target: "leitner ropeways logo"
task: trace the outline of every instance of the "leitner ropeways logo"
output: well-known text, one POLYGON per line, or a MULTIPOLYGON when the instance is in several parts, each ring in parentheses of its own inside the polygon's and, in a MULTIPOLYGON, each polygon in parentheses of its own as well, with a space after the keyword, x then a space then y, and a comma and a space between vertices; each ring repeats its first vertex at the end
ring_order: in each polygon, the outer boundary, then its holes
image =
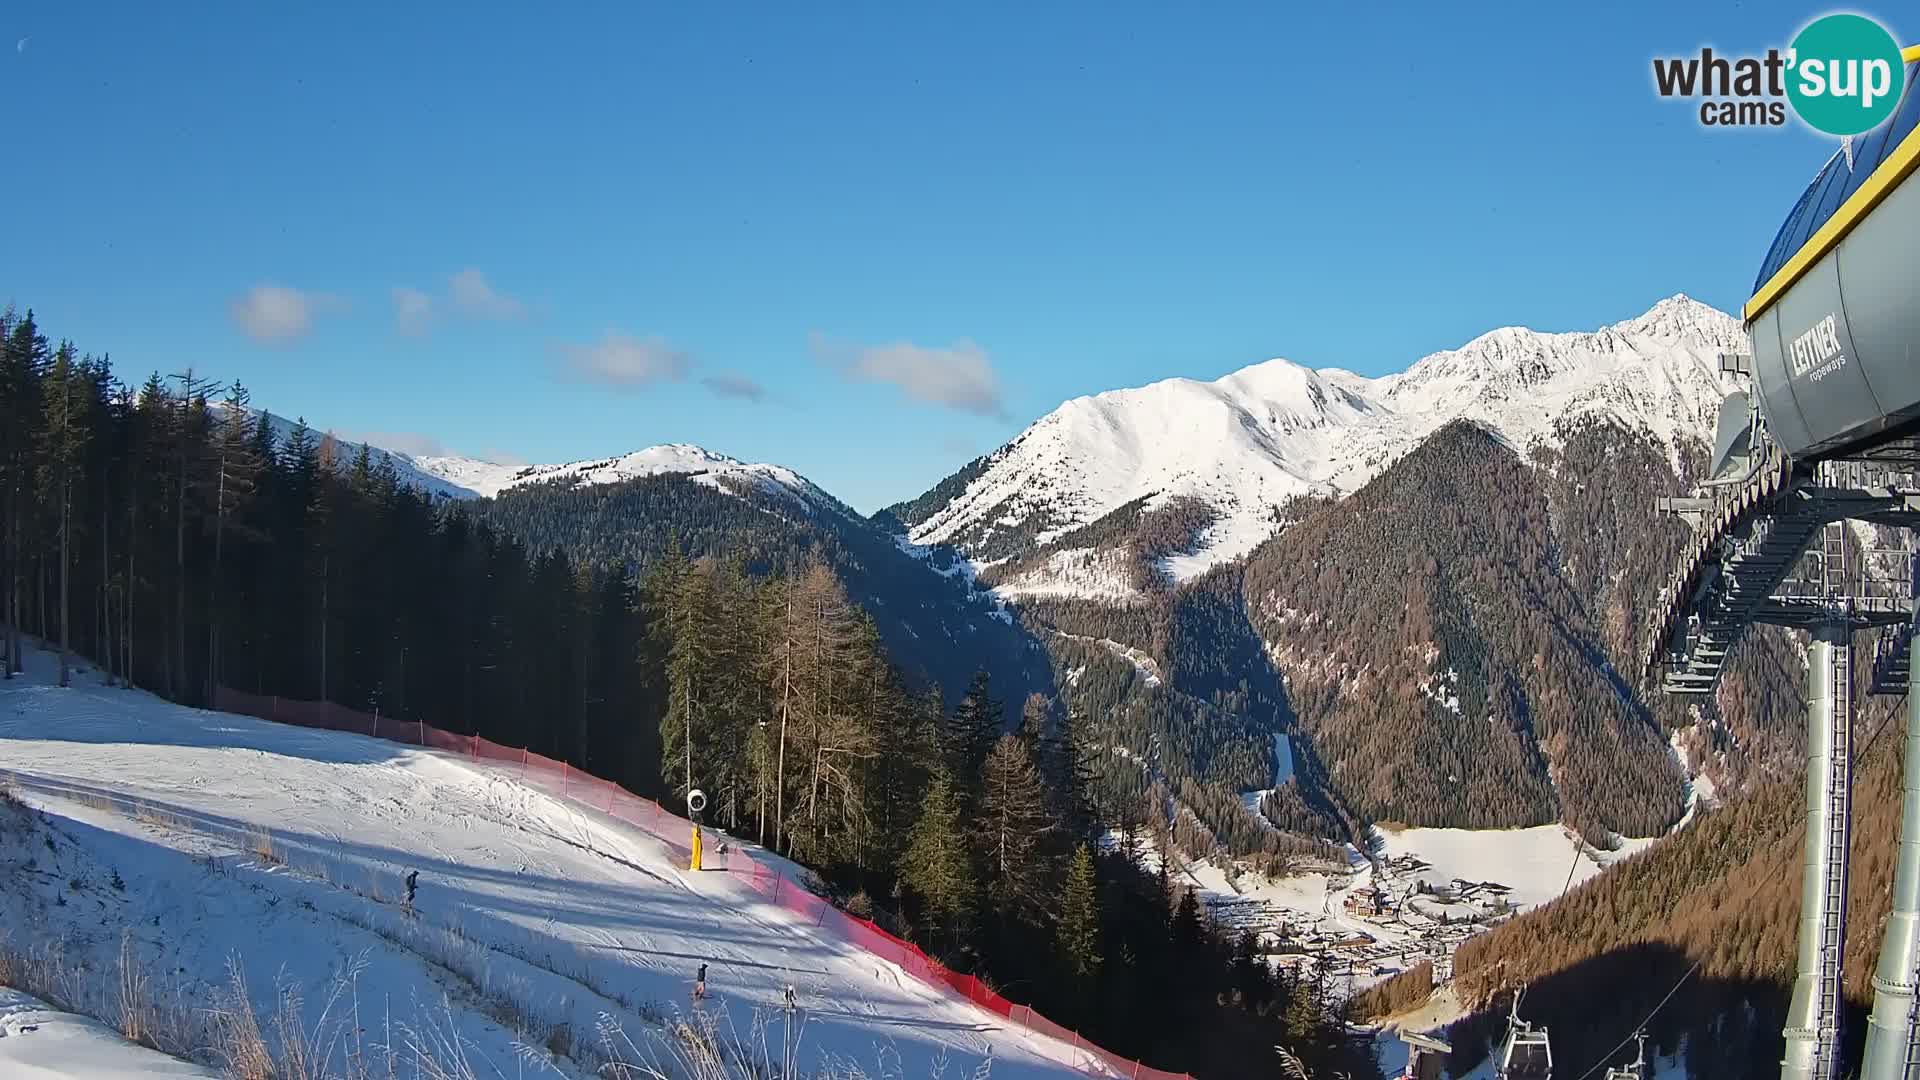
POLYGON ((1784 126, 1789 107, 1809 126, 1828 135, 1855 136, 1872 130, 1891 116, 1904 90, 1905 70, 1898 41, 1878 21, 1856 14, 1829 14, 1805 26, 1786 50, 1769 49, 1764 56, 1724 57, 1705 47, 1698 56, 1657 58, 1652 62, 1656 87, 1661 97, 1700 98, 1699 115, 1702 125, 1720 127, 1784 126))

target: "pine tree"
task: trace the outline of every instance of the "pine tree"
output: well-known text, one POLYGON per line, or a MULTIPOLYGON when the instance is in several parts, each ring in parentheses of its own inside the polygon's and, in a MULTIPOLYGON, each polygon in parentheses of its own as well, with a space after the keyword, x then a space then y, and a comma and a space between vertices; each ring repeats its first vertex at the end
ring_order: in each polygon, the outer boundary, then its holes
POLYGON ((183 700, 194 683, 189 676, 187 613, 188 578, 187 544, 190 498, 197 489, 201 489, 205 479, 201 474, 207 418, 206 394, 213 384, 198 376, 191 367, 171 377, 179 384, 179 392, 171 399, 175 409, 168 426, 174 525, 174 567, 173 571, 174 617, 168 658, 169 692, 176 700, 183 700))
POLYGON ((1064 722, 1046 733, 1039 742, 1038 757, 1043 778, 1064 831, 1072 838, 1084 838, 1094 835, 1104 821, 1096 800, 1098 781, 1091 758, 1086 749, 1088 738, 1086 714, 1078 709, 1069 711, 1064 722))
POLYGON ((214 427, 212 452, 214 468, 214 547, 212 573, 209 578, 207 662, 207 697, 211 701, 221 681, 221 586, 224 569, 225 536, 229 520, 253 493, 256 477, 264 462, 254 456, 258 439, 249 407, 250 395, 237 379, 228 389, 223 409, 214 427))
POLYGON ((32 535, 24 529, 35 497, 32 461, 37 431, 44 417, 40 402, 41 377, 50 358, 47 338, 39 332, 32 310, 11 323, 0 357, 0 408, 5 410, 6 423, 0 425, 0 468, 5 474, 5 598, 0 603, 0 616, 7 626, 8 642, 6 664, 8 677, 22 669, 21 626, 25 613, 27 546, 32 535))
POLYGON ((966 692, 949 719, 943 743, 948 766, 954 776, 970 786, 1003 732, 1003 705, 991 696, 990 674, 982 669, 973 676, 966 692))
POLYGON ((1271 972, 1260 952, 1258 933, 1250 927, 1241 932, 1235 943, 1233 965, 1234 983, 1244 1007, 1257 1010, 1271 998, 1271 972))
POLYGON ((1171 938, 1177 949, 1186 950, 1197 948, 1204 941, 1205 930, 1195 889, 1185 888, 1173 914, 1171 926, 1171 938))
POLYGON ((1099 933, 1098 886, 1095 866, 1090 846, 1083 842, 1075 850, 1067 871, 1056 938, 1058 949, 1071 975, 1082 983, 1097 974, 1101 961, 1099 933))
POLYGON ((70 604, 72 501, 74 480, 88 436, 84 424, 85 386, 72 343, 62 342, 43 381, 44 422, 41 427, 40 483, 49 501, 58 538, 60 657, 59 684, 63 687, 70 685, 71 633, 70 604))
POLYGON ((904 884, 920 897, 928 915, 945 924, 949 936, 956 933, 961 922, 971 912, 976 888, 970 855, 960 825, 961 810, 949 779, 938 774, 929 785, 921 805, 921 811, 910 832, 909 841, 901 860, 900 871, 904 884))
POLYGON ((891 864, 906 841, 908 830, 918 811, 918 803, 932 775, 939 768, 938 731, 944 712, 936 684, 920 695, 910 695, 891 677, 890 697, 879 715, 881 744, 886 751, 875 756, 870 797, 876 844, 872 865, 880 868, 891 864))
POLYGON ((1328 991, 1327 976, 1319 970, 1326 965, 1316 965, 1315 974, 1295 978, 1289 983, 1283 1026, 1289 1045, 1297 1051, 1309 1050, 1319 1037, 1324 1026, 1324 1013, 1328 991))

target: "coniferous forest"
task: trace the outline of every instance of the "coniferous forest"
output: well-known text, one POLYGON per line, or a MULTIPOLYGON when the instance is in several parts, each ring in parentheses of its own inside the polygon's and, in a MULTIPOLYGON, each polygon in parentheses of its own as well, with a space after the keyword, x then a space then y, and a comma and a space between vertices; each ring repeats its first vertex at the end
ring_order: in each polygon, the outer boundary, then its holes
MULTIPOLYGON (((525 542, 535 501, 513 508, 521 525, 504 530, 497 505, 432 498, 403 484, 387 456, 307 428, 263 423, 245 388, 192 369, 125 382, 107 359, 46 335, 29 312, 6 311, 0 318, 0 628, 10 679, 30 646, 59 653, 61 680, 98 679, 205 706, 218 686, 299 699, 320 699, 530 748, 667 801, 698 785, 710 796, 709 821, 814 867, 840 902, 1120 1053, 1206 1077, 1265 1071, 1279 1042, 1313 1065, 1368 1076, 1374 1067, 1340 1036, 1339 1003, 1327 986, 1285 981, 1256 959, 1253 940, 1220 935, 1190 893, 1096 843, 1113 816, 1099 806, 1088 729, 1108 721, 1038 693, 1008 702, 986 672, 949 687, 895 664, 873 620, 825 559, 771 560, 713 529, 642 564, 609 540, 604 562, 525 542)), ((672 505, 676 477, 654 477, 648 504, 672 505)))

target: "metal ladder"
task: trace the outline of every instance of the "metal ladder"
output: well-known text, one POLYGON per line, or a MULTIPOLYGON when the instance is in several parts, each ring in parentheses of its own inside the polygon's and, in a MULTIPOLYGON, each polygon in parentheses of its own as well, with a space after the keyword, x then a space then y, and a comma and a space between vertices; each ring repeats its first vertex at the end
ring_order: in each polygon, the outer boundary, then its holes
MULTIPOLYGON (((1920 1080, 1920 1008, 1915 1008, 1909 1012, 1908 1021, 1907 1044, 1903 1070, 1900 1075, 1906 1080, 1920 1080)), ((1920 984, 1920 969, 1914 973, 1915 984, 1920 984)))
MULTIPOLYGON (((1850 793, 1852 698, 1850 635, 1835 645, 1831 693, 1833 716, 1828 797, 1829 825, 1823 840, 1828 867, 1846 867, 1850 826, 1850 793)), ((1839 1022, 1841 1008, 1844 918, 1847 900, 1847 874, 1835 871, 1826 878, 1820 945, 1818 1059, 1815 1076, 1825 1080, 1838 1076, 1839 1022)), ((1824 526, 1822 542, 1822 581, 1827 597, 1839 604, 1849 591, 1846 522, 1837 520, 1824 526)))

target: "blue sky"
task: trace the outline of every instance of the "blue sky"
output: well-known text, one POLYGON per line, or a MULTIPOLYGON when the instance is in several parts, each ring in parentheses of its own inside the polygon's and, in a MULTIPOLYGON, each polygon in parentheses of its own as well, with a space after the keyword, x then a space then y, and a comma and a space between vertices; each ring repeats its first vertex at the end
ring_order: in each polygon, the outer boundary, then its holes
POLYGON ((11 129, 0 191, 0 300, 34 307, 47 331, 112 357, 127 379, 187 367, 248 384, 258 404, 346 433, 481 456, 567 461, 678 440, 797 468, 864 511, 915 494, 1070 397, 1172 376, 1214 377, 1273 356, 1379 374, 1503 324, 1577 330, 1628 317, 1682 290, 1731 311, 1742 301, 1774 230, 1832 145, 1802 130, 1703 130, 1690 106, 1654 96, 1652 56, 1782 46, 1820 7, 1766 4, 1485 5, 1458 19, 1443 5, 1175 5, 1160 3, 438 5, 103 5, 15 1, 0 12, 0 100, 11 129))

